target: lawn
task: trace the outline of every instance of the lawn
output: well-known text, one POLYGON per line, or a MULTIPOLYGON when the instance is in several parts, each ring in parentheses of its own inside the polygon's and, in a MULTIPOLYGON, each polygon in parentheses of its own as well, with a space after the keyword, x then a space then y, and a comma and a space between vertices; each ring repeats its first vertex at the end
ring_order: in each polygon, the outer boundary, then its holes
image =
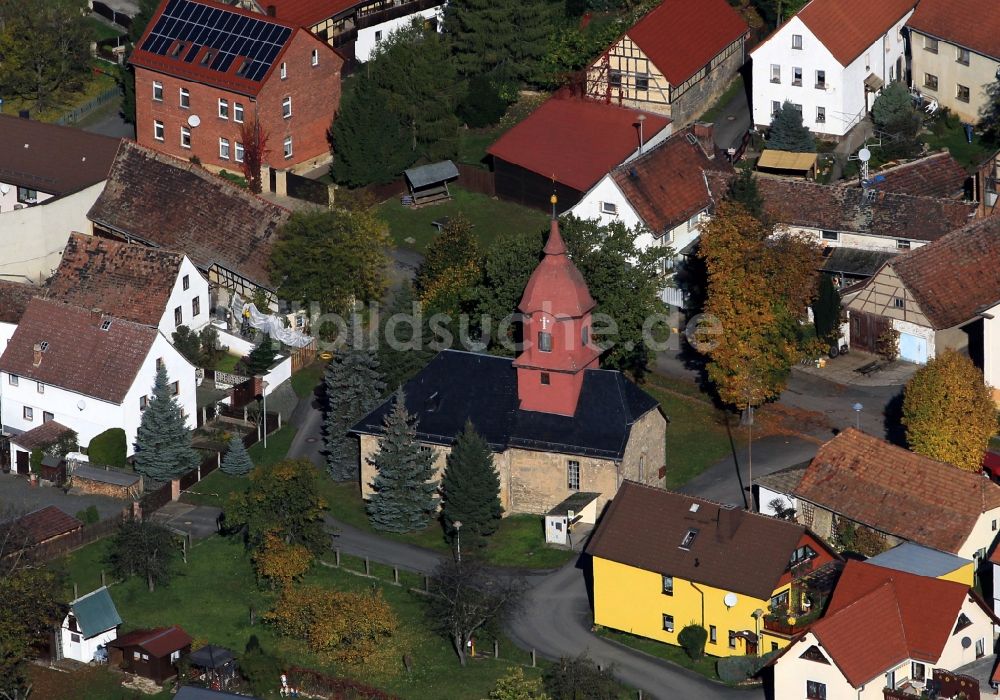
POLYGON ((673 489, 681 486, 730 453, 729 437, 724 422, 725 415, 692 388, 658 375, 652 374, 643 388, 660 402, 661 409, 671 419, 666 430, 666 487, 673 489))
POLYGON ((5 97, 1 112, 6 114, 16 114, 21 110, 29 110, 31 119, 49 123, 55 122, 64 115, 111 89, 116 88, 118 84, 114 75, 116 68, 96 60, 91 63, 92 68, 84 77, 84 84, 81 90, 57 94, 52 106, 44 111, 37 109, 34 101, 14 96, 5 97))
POLYGON ((473 230, 482 247, 489 246, 501 233, 544 229, 547 217, 543 212, 512 203, 496 200, 484 195, 467 191, 457 187, 451 187, 453 199, 444 203, 417 209, 402 206, 398 198, 391 198, 379 206, 379 214, 388 223, 393 240, 396 245, 423 252, 438 231, 430 222, 446 217, 453 217, 462 212, 474 226, 473 230))
POLYGON ((489 127, 478 129, 463 129, 459 131, 458 161, 462 163, 482 165, 485 158, 487 148, 495 142, 504 131, 503 127, 489 127))
POLYGON ((31 697, 40 700, 70 698, 77 700, 152 700, 170 700, 174 695, 168 688, 155 695, 146 695, 138 691, 128 689, 121 686, 122 675, 99 666, 85 667, 73 673, 67 673, 43 667, 31 665, 28 672, 32 685, 31 697))
MULTIPOLYGON (((241 652, 251 634, 256 634, 265 650, 275 652, 294 663, 332 673, 339 672, 410 699, 434 697, 477 700, 486 696, 498 677, 505 673, 508 662, 482 658, 462 668, 446 640, 429 631, 420 596, 400 587, 317 565, 307 577, 307 582, 340 590, 369 590, 374 587, 380 588, 400 620, 400 646, 386 663, 337 671, 305 650, 298 641, 278 637, 266 624, 249 624, 251 608, 260 615, 275 599, 272 593, 258 591, 247 554, 236 541, 215 536, 195 545, 189 553, 189 564, 179 564, 180 572, 171 583, 149 594, 142 582, 134 578, 110 588, 124 623, 123 629, 178 624, 196 639, 196 645, 210 642, 241 652), (404 653, 413 657, 414 669, 410 675, 403 670, 401 661, 404 653)), ((98 542, 71 555, 68 568, 82 578, 93 579, 100 574, 91 563, 99 560, 107 542, 98 542)), ((501 656, 524 664, 528 654, 516 649, 508 640, 500 639, 501 656)), ((527 674, 538 674, 537 670, 526 669, 527 674)))
POLYGON ((217 371, 229 373, 234 373, 237 364, 241 358, 240 356, 228 353, 223 353, 216 362, 214 369, 217 371))
POLYGON ((951 154, 961 165, 967 169, 980 165, 995 149, 984 144, 980 136, 975 134, 971 144, 967 142, 965 132, 957 118, 949 122, 938 117, 937 129, 939 133, 935 133, 934 129, 923 135, 923 139, 932 151, 947 148, 951 154))
POLYGON ((292 375, 291 382, 292 387, 298 397, 303 398, 312 395, 316 387, 321 381, 326 366, 324 362, 316 361, 292 375))
POLYGON ((681 647, 663 643, 650 639, 604 628, 597 630, 597 635, 693 671, 712 680, 720 681, 716 670, 717 657, 705 656, 697 661, 693 661, 684 651, 681 647))
POLYGON ((86 18, 85 22, 92 35, 93 41, 99 41, 125 35, 122 30, 114 28, 91 16, 86 18))
POLYGON ((296 432, 296 428, 286 423, 277 431, 267 437, 267 446, 265 450, 263 441, 256 443, 247 449, 255 466, 270 465, 282 460, 286 457, 296 432))

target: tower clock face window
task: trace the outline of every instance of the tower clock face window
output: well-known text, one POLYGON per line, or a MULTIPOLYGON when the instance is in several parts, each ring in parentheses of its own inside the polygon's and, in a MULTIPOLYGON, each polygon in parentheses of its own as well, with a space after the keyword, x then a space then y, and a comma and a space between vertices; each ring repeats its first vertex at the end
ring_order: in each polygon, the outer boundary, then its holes
POLYGON ((538 345, 541 352, 552 352, 552 336, 550 332, 540 331, 538 334, 538 345))

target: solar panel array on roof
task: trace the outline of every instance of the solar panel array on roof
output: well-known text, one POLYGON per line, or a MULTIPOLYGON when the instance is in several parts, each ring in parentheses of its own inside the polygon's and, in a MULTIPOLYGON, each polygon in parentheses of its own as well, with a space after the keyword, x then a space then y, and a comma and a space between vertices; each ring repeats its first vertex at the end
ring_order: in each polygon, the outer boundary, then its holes
POLYGON ((292 29, 264 20, 260 20, 222 8, 209 6, 187 0, 170 0, 156 24, 149 33, 141 49, 162 56, 170 56, 223 73, 228 71, 236 59, 241 61, 236 74, 247 80, 258 81, 263 78, 290 35, 292 29))

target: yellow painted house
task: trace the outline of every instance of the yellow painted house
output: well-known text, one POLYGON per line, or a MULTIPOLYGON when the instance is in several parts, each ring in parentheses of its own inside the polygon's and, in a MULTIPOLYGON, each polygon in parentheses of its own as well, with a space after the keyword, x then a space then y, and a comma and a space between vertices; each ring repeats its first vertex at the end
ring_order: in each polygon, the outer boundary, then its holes
POLYGON ((759 654, 785 647, 798 631, 799 618, 809 619, 810 609, 822 607, 810 582, 819 580, 839 557, 801 524, 740 510, 735 507, 632 482, 625 481, 607 509, 586 550, 592 560, 594 624, 676 645, 680 631, 688 625, 701 625, 709 633, 705 651, 712 656, 759 654))

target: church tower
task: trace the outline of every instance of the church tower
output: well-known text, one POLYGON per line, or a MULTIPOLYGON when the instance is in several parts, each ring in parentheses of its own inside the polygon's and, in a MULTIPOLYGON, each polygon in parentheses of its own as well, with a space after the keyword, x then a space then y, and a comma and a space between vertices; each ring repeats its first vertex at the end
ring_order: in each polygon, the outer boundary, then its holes
POLYGON ((595 305, 581 273, 570 259, 560 233, 557 219, 553 218, 543 258, 529 280, 518 308, 524 316, 524 349, 515 361, 520 409, 571 416, 575 415, 584 377, 584 370, 598 367, 600 351, 591 343, 591 311, 595 305))

